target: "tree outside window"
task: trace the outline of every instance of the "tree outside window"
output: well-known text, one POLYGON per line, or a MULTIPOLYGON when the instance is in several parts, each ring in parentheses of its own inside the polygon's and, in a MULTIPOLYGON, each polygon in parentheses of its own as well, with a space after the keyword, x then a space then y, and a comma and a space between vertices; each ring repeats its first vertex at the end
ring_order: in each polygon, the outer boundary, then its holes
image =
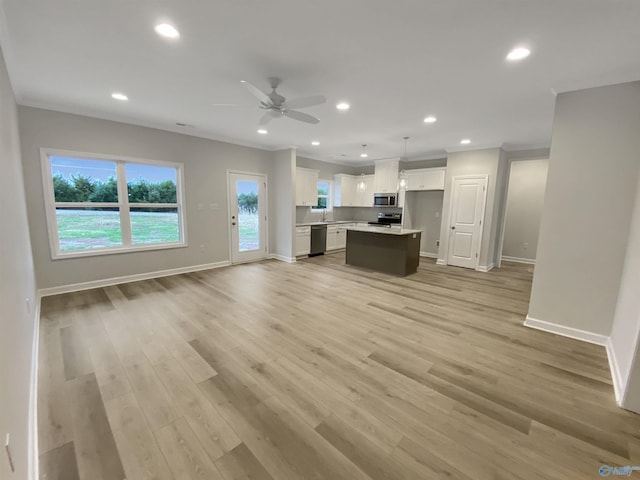
POLYGON ((318 196, 317 205, 312 208, 316 209, 322 209, 331 210, 331 197, 330 199, 331 191, 331 182, 326 180, 319 180, 317 186, 318 191, 317 198, 318 196))

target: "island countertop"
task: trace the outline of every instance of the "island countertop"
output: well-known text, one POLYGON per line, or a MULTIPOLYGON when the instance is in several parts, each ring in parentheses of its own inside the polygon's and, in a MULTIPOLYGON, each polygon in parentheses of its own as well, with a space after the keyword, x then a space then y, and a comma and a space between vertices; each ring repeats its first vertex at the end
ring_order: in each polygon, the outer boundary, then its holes
POLYGON ((390 235, 409 235, 423 232, 421 230, 411 229, 396 227, 384 227, 372 225, 367 226, 362 226, 346 227, 347 230, 363 232, 383 234, 390 235))

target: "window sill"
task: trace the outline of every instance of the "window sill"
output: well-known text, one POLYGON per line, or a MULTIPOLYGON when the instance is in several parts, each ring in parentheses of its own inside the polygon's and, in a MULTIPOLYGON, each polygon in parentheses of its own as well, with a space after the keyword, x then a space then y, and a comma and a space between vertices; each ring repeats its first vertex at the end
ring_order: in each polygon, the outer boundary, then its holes
POLYGON ((97 256, 130 253, 145 251, 162 250, 182 248, 188 247, 188 243, 172 243, 168 244, 163 244, 148 245, 138 246, 122 247, 103 249, 88 250, 65 252, 59 252, 52 254, 52 260, 61 260, 97 256))

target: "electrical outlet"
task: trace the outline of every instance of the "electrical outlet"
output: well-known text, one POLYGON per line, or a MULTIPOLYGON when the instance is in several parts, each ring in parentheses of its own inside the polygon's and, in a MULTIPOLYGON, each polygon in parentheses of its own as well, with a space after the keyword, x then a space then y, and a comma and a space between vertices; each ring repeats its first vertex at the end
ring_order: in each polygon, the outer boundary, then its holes
POLYGON ((526 242, 524 242, 523 245, 523 249, 526 250, 528 249, 529 244, 526 242))
POLYGON ((10 447, 10 434, 8 433, 6 434, 5 449, 10 467, 12 472, 15 472, 15 468, 12 457, 10 447))
POLYGON ((437 211, 435 213, 435 218, 439 218, 440 217, 440 213, 441 212, 437 211))
POLYGON ((436 240, 436 246, 439 247, 440 245, 440 241, 438 240, 436 240))
POLYGON ((31 303, 30 298, 26 298, 26 305, 27 313, 30 313, 31 311, 31 303))

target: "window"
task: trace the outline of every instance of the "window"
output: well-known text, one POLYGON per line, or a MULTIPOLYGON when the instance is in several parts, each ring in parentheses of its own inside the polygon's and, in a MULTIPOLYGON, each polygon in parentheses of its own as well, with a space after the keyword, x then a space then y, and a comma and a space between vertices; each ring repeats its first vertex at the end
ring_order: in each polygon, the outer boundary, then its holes
POLYGON ((322 209, 332 210, 331 193, 332 182, 327 180, 319 180, 317 184, 317 188, 318 192, 317 195, 318 198, 316 206, 312 207, 312 209, 319 210, 324 210, 322 209))
POLYGON ((183 188, 183 165, 178 163, 161 162, 43 149, 42 154, 44 189, 52 259, 112 253, 128 251, 186 246, 184 225, 183 188))

